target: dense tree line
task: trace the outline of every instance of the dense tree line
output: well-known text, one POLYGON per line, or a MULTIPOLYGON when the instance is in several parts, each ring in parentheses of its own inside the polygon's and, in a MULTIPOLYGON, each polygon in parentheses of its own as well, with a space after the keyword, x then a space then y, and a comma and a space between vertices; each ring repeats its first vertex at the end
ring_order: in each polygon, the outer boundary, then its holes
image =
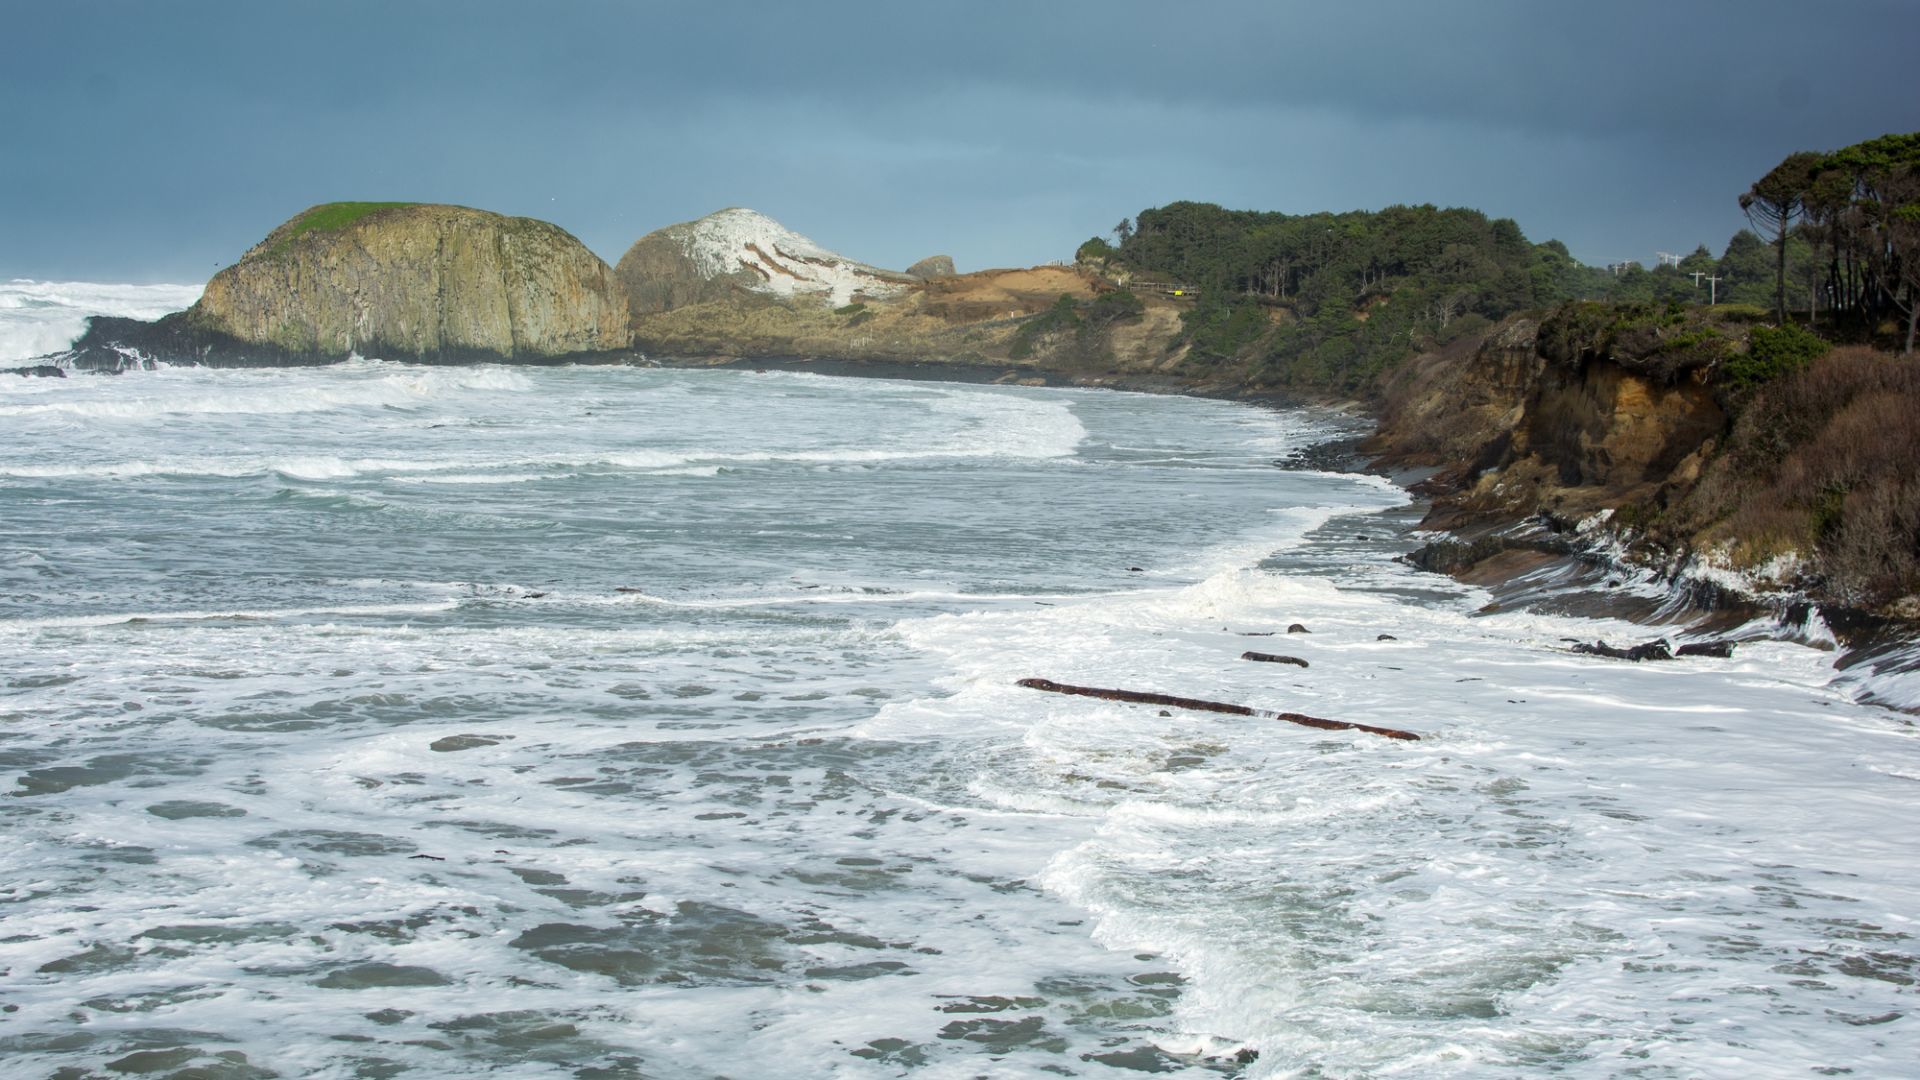
POLYGON ((1257 380, 1352 390, 1421 349, 1444 345, 1515 311, 1547 308, 1572 300, 1667 304, 1730 303, 1769 307, 1785 322, 1788 294, 1804 297, 1809 312, 1871 326, 1899 312, 1908 322, 1910 349, 1920 271, 1920 134, 1887 136, 1828 154, 1793 154, 1740 199, 1758 230, 1735 233, 1717 259, 1703 245, 1674 265, 1593 267, 1578 262, 1560 242, 1531 243, 1514 221, 1460 208, 1393 206, 1380 211, 1291 215, 1183 201, 1147 210, 1082 246, 1078 254, 1136 278, 1187 286, 1199 295, 1185 317, 1185 340, 1200 359, 1251 364, 1257 380))
POLYGON ((1889 318, 1905 318, 1905 352, 1913 353, 1920 298, 1920 132, 1882 136, 1829 153, 1799 152, 1788 155, 1739 198, 1753 223, 1773 234, 1776 260, 1773 306, 1780 322, 1788 318, 1789 293, 1803 286, 1808 320, 1817 324, 1823 306, 1831 318, 1869 327, 1889 318), (1789 270, 1790 246, 1796 240, 1810 250, 1809 271, 1796 281, 1789 270))
POLYGON ((1352 390, 1412 354, 1480 330, 1509 313, 1580 299, 1685 303, 1763 299, 1774 276, 1764 242, 1749 231, 1736 235, 1717 261, 1703 246, 1675 266, 1600 268, 1583 265, 1558 241, 1532 244, 1511 219, 1493 219, 1471 209, 1395 205, 1378 212, 1323 213, 1307 215, 1227 210, 1212 204, 1181 202, 1144 211, 1114 229, 1115 244, 1101 237, 1088 241, 1077 254, 1142 279, 1197 289, 1198 300, 1185 317, 1185 339, 1202 360, 1250 362, 1261 380, 1352 390))
POLYGON ((1353 387, 1417 349, 1485 326, 1489 319, 1566 296, 1583 269, 1560 245, 1531 245, 1514 222, 1463 209, 1396 206, 1381 211, 1301 215, 1224 209, 1211 204, 1183 202, 1144 211, 1115 230, 1117 244, 1090 240, 1080 257, 1104 259, 1136 277, 1196 288, 1197 304, 1185 316, 1186 338, 1199 356, 1216 360, 1251 359, 1274 382, 1353 387))

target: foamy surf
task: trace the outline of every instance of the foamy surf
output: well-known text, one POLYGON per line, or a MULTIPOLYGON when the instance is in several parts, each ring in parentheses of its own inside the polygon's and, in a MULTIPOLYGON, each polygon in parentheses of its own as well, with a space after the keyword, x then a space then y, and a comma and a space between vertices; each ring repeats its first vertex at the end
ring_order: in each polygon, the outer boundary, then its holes
POLYGON ((1486 596, 1398 564, 1406 500, 1378 479, 1271 468, 1273 460, 1344 427, 1340 418, 1138 395, 647 368, 432 369, 359 361, 326 370, 194 371, 0 383, 10 436, 0 450, 0 640, 7 642, 0 963, 10 974, 0 1045, 15 1070, 262 1070, 284 1075, 970 1075, 1411 1076, 1899 1074, 1920 1052, 1909 1018, 1920 861, 1894 821, 1920 801, 1920 751, 1903 717, 1854 700, 1901 689, 1801 642, 1746 641, 1731 659, 1634 665, 1570 653, 1565 639, 1635 639, 1631 624, 1479 610, 1486 596), (1042 693, 1016 683, 1035 676, 1416 730, 1421 742, 1042 693), (1252 649, 1308 665, 1243 662, 1252 649))
POLYGON ((87 319, 95 314, 150 319, 189 307, 200 297, 201 285, 125 285, 76 282, 51 282, 16 279, 0 283, 0 364, 27 360, 64 350, 84 332, 87 319))

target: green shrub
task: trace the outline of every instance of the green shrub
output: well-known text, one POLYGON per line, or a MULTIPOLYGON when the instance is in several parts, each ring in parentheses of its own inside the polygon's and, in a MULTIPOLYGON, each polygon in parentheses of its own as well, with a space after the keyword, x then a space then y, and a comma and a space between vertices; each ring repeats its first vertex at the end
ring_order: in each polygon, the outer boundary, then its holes
POLYGON ((1142 315, 1145 307, 1144 301, 1132 292, 1121 289, 1099 295, 1087 305, 1084 316, 1088 327, 1103 327, 1112 323, 1142 315))
POLYGON ((1449 324, 1436 330, 1433 335, 1434 341, 1438 344, 1444 345, 1468 336, 1483 334, 1493 326, 1492 321, 1475 312, 1469 312, 1451 320, 1449 324))
POLYGON ((833 314, 845 316, 861 314, 866 311, 866 304, 863 302, 853 302, 841 307, 835 308, 833 314))
POLYGON ((1116 249, 1104 239, 1096 236, 1086 241, 1076 250, 1075 259, 1080 262, 1101 261, 1109 259, 1116 254, 1116 249))
POLYGON ((1758 386, 1804 368, 1828 352, 1832 345, 1816 335, 1796 325, 1788 324, 1778 327, 1756 326, 1750 331, 1748 352, 1728 357, 1721 369, 1723 379, 1734 386, 1744 388, 1758 386))

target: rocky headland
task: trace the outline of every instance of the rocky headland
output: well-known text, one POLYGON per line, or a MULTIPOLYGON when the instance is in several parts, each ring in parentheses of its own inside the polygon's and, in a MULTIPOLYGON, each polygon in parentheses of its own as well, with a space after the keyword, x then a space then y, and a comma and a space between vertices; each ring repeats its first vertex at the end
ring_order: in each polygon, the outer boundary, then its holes
POLYGON ((626 300, 609 267, 566 231, 546 222, 447 205, 391 203, 330 203, 310 208, 285 222, 211 279, 194 307, 149 325, 132 320, 97 320, 65 359, 78 366, 115 368, 133 357, 201 363, 328 363, 357 354, 422 362, 537 361, 626 349, 629 339, 626 300))

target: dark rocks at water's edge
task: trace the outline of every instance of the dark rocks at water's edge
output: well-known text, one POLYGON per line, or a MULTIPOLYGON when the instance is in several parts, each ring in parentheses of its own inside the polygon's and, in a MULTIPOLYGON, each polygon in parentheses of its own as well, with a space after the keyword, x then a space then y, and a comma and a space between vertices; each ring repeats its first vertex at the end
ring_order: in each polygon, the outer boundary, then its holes
POLYGON ((318 366, 339 362, 345 357, 312 352, 292 352, 245 342, 199 323, 190 312, 176 312, 151 321, 109 316, 92 317, 81 337, 66 351, 50 357, 57 369, 96 373, 116 373, 127 370, 137 370, 157 362, 215 367, 318 366))
MULTIPOLYGON (((42 362, 0 371, 23 376, 63 377, 71 373, 110 374, 146 368, 157 363, 215 368, 320 367, 344 362, 354 356, 354 351, 288 350, 273 345, 244 341, 202 324, 191 311, 173 313, 152 321, 112 316, 92 316, 83 334, 69 349, 41 358, 42 362)), ((638 363, 645 359, 625 350, 535 358, 512 358, 482 349, 446 349, 427 356, 384 356, 378 349, 368 354, 379 358, 440 365, 503 363, 546 365, 589 363, 638 363)))
POLYGON ((1503 534, 1490 534, 1467 539, 1447 537, 1430 541, 1401 558, 1411 566, 1434 573, 1455 576, 1469 571, 1500 555, 1515 551, 1554 555, 1567 555, 1572 551, 1567 545, 1554 543, 1549 539, 1533 537, 1521 538, 1503 534))

